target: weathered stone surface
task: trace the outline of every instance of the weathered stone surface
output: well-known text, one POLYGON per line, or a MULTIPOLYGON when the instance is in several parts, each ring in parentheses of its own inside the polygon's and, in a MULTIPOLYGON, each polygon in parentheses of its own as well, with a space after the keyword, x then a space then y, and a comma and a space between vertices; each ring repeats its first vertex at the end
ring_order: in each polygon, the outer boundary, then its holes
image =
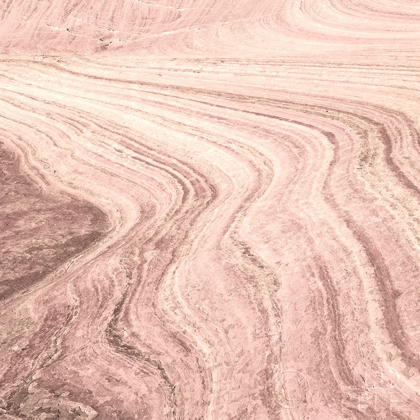
POLYGON ((320 0, 205 1, 177 0, 121 1, 7 0, 0 7, 0 419, 119 419, 263 420, 420 419, 420 262, 420 113, 420 9, 414 1, 320 0))

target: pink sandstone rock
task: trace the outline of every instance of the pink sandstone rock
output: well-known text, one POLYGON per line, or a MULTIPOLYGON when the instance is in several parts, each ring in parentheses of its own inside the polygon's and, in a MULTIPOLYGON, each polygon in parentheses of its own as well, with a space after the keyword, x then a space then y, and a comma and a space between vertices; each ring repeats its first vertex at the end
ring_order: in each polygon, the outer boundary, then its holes
POLYGON ((420 419, 420 6, 412 0, 240 0, 236 1, 148 0, 2 0, 0 12, 0 419, 279 420, 420 419))

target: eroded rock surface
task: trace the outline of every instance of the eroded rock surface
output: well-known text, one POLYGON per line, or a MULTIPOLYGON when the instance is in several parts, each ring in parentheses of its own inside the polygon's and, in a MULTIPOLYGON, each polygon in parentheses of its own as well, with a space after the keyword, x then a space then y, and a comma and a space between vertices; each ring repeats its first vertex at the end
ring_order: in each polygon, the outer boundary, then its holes
POLYGON ((420 419, 420 115, 420 7, 413 1, 350 0, 217 1, 163 0, 137 1, 7 0, 0 4, 0 419, 90 419, 263 420, 420 419))

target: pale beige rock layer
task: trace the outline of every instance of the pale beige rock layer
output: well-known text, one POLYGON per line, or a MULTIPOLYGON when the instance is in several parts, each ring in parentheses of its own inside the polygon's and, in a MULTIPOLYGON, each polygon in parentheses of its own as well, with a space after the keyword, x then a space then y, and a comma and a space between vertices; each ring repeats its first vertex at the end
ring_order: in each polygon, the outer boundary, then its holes
POLYGON ((1 179, 0 344, 0 419, 309 419, 420 419, 420 286, 420 125, 420 6, 412 1, 323 0, 245 1, 122 0, 118 1, 6 0, 0 7, 0 160, 1 179))

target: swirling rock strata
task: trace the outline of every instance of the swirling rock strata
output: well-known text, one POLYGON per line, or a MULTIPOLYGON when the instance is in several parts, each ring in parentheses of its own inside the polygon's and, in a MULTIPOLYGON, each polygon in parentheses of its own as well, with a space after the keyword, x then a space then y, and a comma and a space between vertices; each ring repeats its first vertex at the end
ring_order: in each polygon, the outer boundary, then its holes
POLYGON ((417 419, 420 415, 420 287, 420 184, 419 65, 420 9, 413 1, 316 0, 252 1, 126 0, 106 2, 54 0, 4 1, 0 9, 0 216, 0 419, 311 419, 417 419))

